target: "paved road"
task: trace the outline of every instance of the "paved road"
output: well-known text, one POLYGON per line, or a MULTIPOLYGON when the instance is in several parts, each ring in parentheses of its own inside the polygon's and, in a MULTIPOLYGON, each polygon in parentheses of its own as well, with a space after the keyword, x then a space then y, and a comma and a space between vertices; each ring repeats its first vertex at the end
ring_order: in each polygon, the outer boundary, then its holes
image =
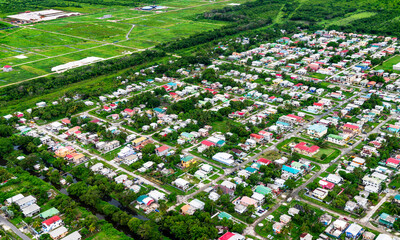
POLYGON ((11 223, 5 218, 4 217, 0 215, 0 225, 4 225, 3 224, 11 228, 11 230, 21 238, 24 240, 31 240, 30 238, 23 233, 11 223))

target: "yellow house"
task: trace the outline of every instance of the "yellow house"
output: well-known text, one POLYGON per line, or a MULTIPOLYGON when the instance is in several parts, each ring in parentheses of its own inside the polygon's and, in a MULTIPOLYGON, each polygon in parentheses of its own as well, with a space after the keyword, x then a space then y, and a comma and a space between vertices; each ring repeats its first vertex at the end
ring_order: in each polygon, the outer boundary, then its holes
POLYGON ((190 165, 196 163, 196 159, 192 156, 186 156, 182 158, 181 161, 182 166, 185 168, 189 167, 190 165))

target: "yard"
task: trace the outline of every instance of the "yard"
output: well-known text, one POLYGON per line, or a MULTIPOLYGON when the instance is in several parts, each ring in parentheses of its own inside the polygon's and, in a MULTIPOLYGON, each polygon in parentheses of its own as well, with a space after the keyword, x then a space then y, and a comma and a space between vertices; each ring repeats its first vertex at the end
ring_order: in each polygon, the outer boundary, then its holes
MULTIPOLYGON (((382 69, 386 71, 391 70, 393 70, 393 65, 394 65, 400 62, 400 55, 398 55, 391 58, 380 65, 376 66, 374 69, 378 70, 382 69)), ((393 72, 400 73, 400 71, 395 71, 393 72)))

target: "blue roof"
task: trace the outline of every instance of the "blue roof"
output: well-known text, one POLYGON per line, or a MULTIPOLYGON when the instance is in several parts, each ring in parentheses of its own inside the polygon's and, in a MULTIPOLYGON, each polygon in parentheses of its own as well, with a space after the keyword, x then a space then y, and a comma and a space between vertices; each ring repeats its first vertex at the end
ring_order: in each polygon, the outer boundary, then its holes
POLYGON ((317 124, 313 124, 315 125, 311 125, 308 129, 309 130, 315 131, 320 133, 327 130, 327 127, 323 126, 325 125, 317 124))
POLYGON ((161 113, 165 112, 165 110, 160 108, 154 108, 154 111, 161 113))
POLYGON ((300 172, 300 170, 296 169, 293 168, 286 165, 283 165, 282 168, 282 170, 293 174, 296 174, 300 172))
POLYGON ((174 86, 178 85, 177 84, 173 82, 169 82, 168 84, 167 82, 167 85, 174 86))
POLYGON ((399 200, 400 200, 400 194, 397 194, 394 198, 394 199, 399 200))
POLYGON ((220 140, 216 143, 219 145, 225 144, 225 141, 221 140, 220 140))
POLYGON ((257 171, 257 169, 251 167, 247 167, 246 169, 245 167, 245 170, 251 173, 253 173, 257 171))
POLYGON ((277 125, 281 125, 290 126, 290 124, 285 122, 279 121, 276 122, 277 125))

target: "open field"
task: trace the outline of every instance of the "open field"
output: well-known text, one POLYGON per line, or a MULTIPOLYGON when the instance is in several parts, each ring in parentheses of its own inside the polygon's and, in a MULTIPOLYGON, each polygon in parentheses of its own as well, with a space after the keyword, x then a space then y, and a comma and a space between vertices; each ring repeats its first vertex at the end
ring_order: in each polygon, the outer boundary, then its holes
MULTIPOLYGON (((0 44, 3 48, 0 52, 0 65, 11 65, 15 71, 7 73, 0 72, 0 86, 51 73, 51 68, 58 65, 92 56, 96 57, 107 58, 118 56, 139 50, 153 47, 158 44, 167 42, 194 34, 215 29, 225 25, 225 22, 204 20, 196 20, 196 15, 213 9, 225 7, 231 1, 225 0, 214 1, 216 2, 187 0, 172 0, 161 3, 169 8, 157 13, 153 11, 139 11, 129 7, 124 8, 118 7, 99 9, 94 9, 86 14, 79 16, 60 19, 26 25, 13 29, 0 31, 0 44), (113 15, 107 19, 98 19, 106 14, 113 15)), ((244 2, 247 0, 240 0, 235 2, 244 2)))
MULTIPOLYGON (((400 62, 400 55, 396 55, 398 56, 395 56, 391 58, 385 62, 380 65, 376 66, 374 69, 378 70, 382 69, 386 71, 391 70, 393 70, 393 65, 395 65, 400 62)), ((393 71, 399 73, 400 73, 400 71, 393 71)))

